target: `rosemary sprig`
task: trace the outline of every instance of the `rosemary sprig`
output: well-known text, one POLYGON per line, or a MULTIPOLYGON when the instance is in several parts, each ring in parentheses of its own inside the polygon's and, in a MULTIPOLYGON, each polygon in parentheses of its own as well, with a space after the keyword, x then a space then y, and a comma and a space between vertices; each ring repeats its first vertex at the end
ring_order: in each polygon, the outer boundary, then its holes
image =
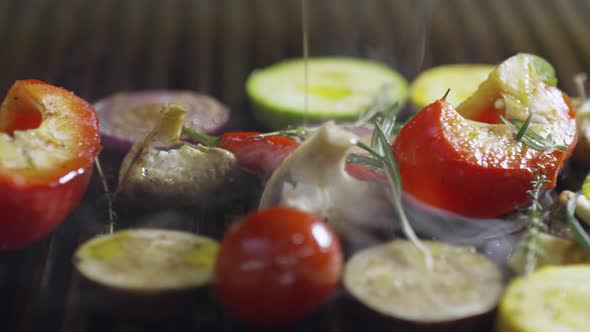
POLYGON ((530 148, 541 152, 558 150, 561 151, 566 151, 568 147, 561 145, 553 144, 553 138, 551 134, 547 135, 547 137, 542 137, 530 128, 530 124, 533 116, 533 112, 529 112, 527 119, 523 122, 516 119, 509 120, 500 114, 500 119, 505 125, 514 126, 515 140, 521 142, 530 148))
POLYGON ((375 168, 380 168, 382 167, 382 163, 378 160, 369 156, 364 155, 360 154, 353 154, 355 153, 351 154, 347 157, 347 162, 353 163, 356 164, 361 164, 375 168))
POLYGON ((575 216, 575 206, 578 199, 581 193, 578 192, 570 198, 567 203, 566 210, 566 217, 568 225, 574 236, 577 241, 583 249, 590 253, 590 236, 588 235, 575 216))
MULTIPOLYGON (((247 137, 253 139, 262 138, 270 136, 276 136, 295 137, 303 139, 307 137, 311 130, 305 128, 298 127, 294 128, 290 128, 283 130, 258 134, 247 137)), ((208 147, 216 147, 219 145, 220 137, 213 136, 198 132, 189 128, 184 127, 182 130, 182 136, 189 137, 208 147)))
POLYGON ((380 163, 386 174, 391 191, 389 197, 391 203, 400 221, 403 233, 418 249, 424 256, 427 267, 432 269, 433 261, 432 256, 430 252, 419 239, 412 227, 405 213, 402 203, 402 183, 400 174, 392 152, 390 148, 391 144, 389 137, 394 127, 393 122, 395 122, 395 116, 387 118, 377 118, 373 135, 375 145, 369 146, 362 142, 358 142, 357 145, 368 152, 373 156, 375 161, 380 163))
POLYGON ((289 128, 282 130, 266 133, 264 133, 252 136, 252 138, 262 138, 270 136, 279 136, 292 137, 304 139, 308 136, 311 130, 309 129, 304 128, 300 127, 295 127, 293 128, 289 128))
POLYGON ((524 274, 527 275, 535 270, 538 258, 543 256, 544 254, 542 247, 538 243, 540 233, 547 231, 547 227, 543 221, 543 208, 539 200, 540 193, 545 184, 549 182, 544 175, 537 173, 534 180, 532 182, 532 188, 527 192, 532 201, 528 209, 528 214, 521 216, 526 222, 526 232, 523 238, 521 245, 526 251, 524 274))
POLYGON ((107 232, 109 233, 113 233, 116 224, 117 216, 114 210, 114 205, 113 203, 114 199, 114 195, 109 189, 106 178, 101 165, 100 161, 97 156, 94 161, 103 187, 104 195, 107 206, 107 213, 108 217, 107 232))
POLYGON ((397 102, 393 103, 390 102, 391 98, 388 97, 388 92, 391 91, 392 84, 385 84, 380 87, 380 91, 373 99, 371 103, 367 109, 359 118, 354 124, 354 126, 363 126, 369 124, 373 124, 376 122, 374 120, 377 115, 387 113, 391 111, 396 113, 399 112, 399 106, 397 102))

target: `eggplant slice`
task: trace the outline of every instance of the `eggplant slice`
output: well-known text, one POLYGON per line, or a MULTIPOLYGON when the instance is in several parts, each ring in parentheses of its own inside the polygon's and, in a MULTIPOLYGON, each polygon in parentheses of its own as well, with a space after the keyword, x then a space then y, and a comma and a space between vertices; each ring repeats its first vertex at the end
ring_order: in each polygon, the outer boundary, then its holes
POLYGON ((147 228, 126 230, 95 237, 82 244, 75 253, 74 264, 82 277, 81 300, 92 311, 118 318, 149 320, 167 318, 182 312, 190 311, 196 303, 209 303, 209 287, 213 277, 213 269, 219 247, 218 242, 212 239, 187 232, 147 228))
MULTIPOLYGON (((426 265, 423 255, 411 242, 404 240, 396 240, 391 242, 363 250, 354 255, 346 265, 343 278, 344 286, 351 296, 364 307, 389 320, 392 326, 404 324, 408 330, 437 330, 436 325, 448 327, 453 324, 483 316, 493 311, 502 292, 503 280, 501 271, 491 260, 467 247, 460 247, 438 242, 424 241, 425 246, 432 252, 434 265, 430 268, 426 265)), ((463 331, 458 324, 449 330, 463 331)))
POLYGON ((155 229, 132 229, 96 237, 82 244, 75 253, 75 265, 82 275, 95 282, 105 286, 124 290, 144 292, 156 292, 168 290, 189 289, 209 284, 212 279, 212 271, 218 248, 218 244, 215 240, 185 232, 155 229))
POLYGON ((160 117, 160 111, 164 105, 172 103, 181 105, 188 110, 184 124, 187 127, 198 132, 213 134, 219 132, 229 119, 230 115, 228 108, 217 100, 209 96, 189 91, 159 90, 150 90, 126 93, 117 93, 100 100, 93 104, 99 117, 103 143, 107 149, 126 153, 136 141, 140 141, 148 132, 154 128, 160 117))

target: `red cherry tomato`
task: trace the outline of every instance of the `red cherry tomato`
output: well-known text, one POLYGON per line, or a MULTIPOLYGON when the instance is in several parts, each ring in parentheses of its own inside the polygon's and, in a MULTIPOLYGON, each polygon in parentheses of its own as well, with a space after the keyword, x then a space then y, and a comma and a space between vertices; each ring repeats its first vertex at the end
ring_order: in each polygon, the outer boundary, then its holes
POLYGON ((232 132, 223 134, 220 138, 219 143, 219 147, 227 150, 233 153, 236 157, 241 167, 245 170, 252 173, 271 174, 282 162, 289 154, 299 146, 299 142, 287 137, 276 135, 260 137, 258 132, 232 132))
POLYGON ((225 308, 236 317, 246 322, 261 326, 275 326, 284 324, 300 319, 320 306, 329 296, 339 281, 343 262, 341 249, 338 239, 328 225, 313 215, 293 208, 277 207, 261 211, 248 216, 245 220, 231 228, 223 239, 216 265, 214 287, 217 294, 225 308))
POLYGON ((23 247, 39 239, 57 227, 78 203, 85 191, 92 172, 93 160, 101 149, 98 120, 93 108, 86 102, 69 91, 35 80, 16 81, 0 107, 0 250, 11 250, 23 247))
MULTIPOLYGON (((294 150, 299 147, 300 143, 290 138, 278 135, 264 136, 261 137, 259 132, 230 132, 222 135, 219 139, 218 146, 231 152, 235 155, 240 165, 246 171, 266 175, 272 174, 281 164, 286 157, 294 150)), ((365 167, 356 164, 346 163, 346 169, 349 174, 359 180, 367 181, 380 175, 365 167)))

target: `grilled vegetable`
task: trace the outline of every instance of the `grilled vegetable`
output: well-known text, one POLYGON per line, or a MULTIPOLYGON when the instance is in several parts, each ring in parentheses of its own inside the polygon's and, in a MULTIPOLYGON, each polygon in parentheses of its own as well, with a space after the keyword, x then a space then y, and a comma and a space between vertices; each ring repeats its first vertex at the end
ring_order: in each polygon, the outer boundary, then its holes
POLYGON ((580 332, 590 331, 590 320, 588 314, 588 308, 590 308, 590 287, 588 283, 590 276, 590 265, 576 265, 564 267, 546 267, 526 277, 521 277, 512 281, 506 290, 499 305, 496 332, 553 332, 557 331, 580 332))
POLYGON ((184 232, 167 230, 149 229, 132 229, 95 237, 84 243, 77 249, 74 259, 75 266, 88 283, 85 289, 84 300, 95 310, 113 315, 148 318, 161 318, 190 308, 190 304, 197 296, 206 295, 206 291, 213 278, 213 268, 218 250, 218 243, 211 239, 184 232))
POLYGON ((448 103, 455 107, 472 95, 477 89, 479 85, 485 81, 494 68, 492 65, 462 64, 456 64, 454 65, 445 65, 428 69, 420 74, 412 83, 410 89, 410 99, 414 105, 421 109, 443 96, 449 88, 450 92, 447 98, 448 103))
POLYGON ((331 119, 338 120, 355 120, 367 109, 382 89, 386 89, 389 100, 403 105, 407 97, 407 82, 399 73, 380 63, 363 59, 331 57, 308 58, 308 86, 305 82, 305 64, 303 59, 294 59, 278 63, 264 69, 253 72, 248 79, 246 86, 247 93, 252 102, 254 113, 258 121, 270 129, 283 129, 290 125, 301 125, 305 120, 309 122, 319 122, 331 119), (306 94, 308 103, 306 109, 306 94))
POLYGON ((101 149, 97 115, 89 104, 69 91, 35 80, 15 81, 0 107, 0 228, 0 250, 14 250, 32 243, 50 232, 59 225, 79 202, 85 192, 92 173, 93 161, 101 149))
POLYGON ((243 221, 233 226, 224 237, 215 269, 215 287, 216 293, 226 309, 236 317, 249 323, 262 326, 276 326, 299 320, 316 309, 327 299, 339 281, 342 265, 342 255, 338 239, 328 226, 319 218, 303 211, 290 208, 280 207, 260 211, 252 214, 243 221))
POLYGON ((426 107, 413 118, 400 130, 393 145, 393 150, 398 163, 405 191, 429 204, 467 216, 482 218, 502 215, 526 204, 530 199, 527 193, 536 174, 540 172, 548 181, 545 188, 555 187, 557 174, 575 146, 576 141, 575 114, 564 94, 549 84, 554 81, 552 69, 544 60, 532 55, 519 54, 508 59, 497 67, 480 87, 475 94, 455 109, 444 100, 439 100, 426 107))
POLYGON ((474 331, 484 327, 502 292, 502 275, 498 267, 486 257, 477 253, 471 248, 454 246, 438 242, 423 242, 431 252, 434 264, 429 268, 425 262, 421 253, 410 241, 397 240, 357 252, 346 264, 343 277, 343 283, 346 290, 358 302, 361 312, 373 312, 371 327, 378 321, 379 330, 412 331, 437 331, 447 329, 451 331, 474 331))
POLYGON ((283 161, 289 154, 299 146, 300 143, 290 138, 276 135, 260 137, 261 133, 253 132, 234 132, 232 133, 226 133, 221 136, 219 140, 219 147, 233 153, 236 157, 241 168, 249 172, 266 175, 271 174, 283 161))
POLYGON ((229 119, 229 112, 226 106, 209 96, 188 91, 161 91, 157 90, 128 93, 118 93, 98 101, 94 105, 101 121, 100 128, 105 146, 107 148, 125 153, 130 149, 135 142, 139 141, 154 128, 160 117, 160 112, 163 106, 172 103, 180 105, 187 110, 184 126, 193 130, 205 133, 217 133, 229 119))
POLYGON ((335 230, 348 248, 365 246, 363 234, 367 229, 385 231, 391 227, 390 208, 384 193, 378 185, 369 181, 358 180, 359 174, 351 175, 345 166, 348 153, 354 148, 357 136, 329 122, 321 127, 283 162, 266 184, 260 203, 260 208, 275 206, 288 206, 312 213, 326 220, 335 230), (359 240, 363 243, 355 243, 359 240))
POLYGON ((200 145, 196 146, 179 140, 184 120, 185 110, 181 106, 173 104, 167 106, 163 109, 162 118, 154 130, 142 141, 136 143, 123 160, 119 175, 118 197, 135 206, 142 207, 177 207, 186 206, 198 203, 209 197, 216 198, 215 194, 221 193, 229 183, 236 181, 240 174, 236 159, 233 154, 223 149, 207 147, 200 145))
MULTIPOLYGON (((536 267, 540 268, 546 265, 566 265, 590 262, 590 255, 573 240, 559 237, 544 233, 537 234, 537 247, 542 250, 542 254, 537 257, 536 267)), ((508 263, 509 267, 515 272, 521 274, 524 270, 527 252, 526 248, 521 246, 514 253, 511 257, 508 263)))
MULTIPOLYGON (((575 214, 587 224, 590 225, 590 174, 588 174, 584 180, 581 190, 581 195, 577 198, 576 203, 575 210, 575 214)), ((573 192, 565 190, 560 195, 560 199, 564 205, 566 204, 568 199, 575 195, 573 192)))
MULTIPOLYGON (((218 137, 208 135, 189 130, 185 128, 182 133, 188 137, 209 147, 218 147, 231 152, 236 156, 239 165, 244 171, 260 175, 264 177, 269 176, 280 166, 285 158, 300 146, 300 141, 278 133, 242 132, 227 132, 218 137)), ((366 180, 375 175, 366 168, 355 164, 348 163, 345 168, 349 173, 356 178, 366 180)), ((352 131, 360 132, 366 136, 367 128, 353 128, 352 131)), ((305 130, 294 129, 294 131, 301 132, 305 132, 305 130)))

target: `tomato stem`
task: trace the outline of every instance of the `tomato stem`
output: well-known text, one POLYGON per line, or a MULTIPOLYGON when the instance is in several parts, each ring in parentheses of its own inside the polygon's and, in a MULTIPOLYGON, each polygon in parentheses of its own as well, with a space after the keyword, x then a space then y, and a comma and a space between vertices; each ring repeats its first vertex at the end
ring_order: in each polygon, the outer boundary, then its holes
POLYGON ((446 101, 446 99, 449 94, 451 90, 452 89, 448 88, 445 93, 441 99, 442 101, 446 101))
POLYGON ((182 127, 182 135, 189 137, 208 147, 217 147, 219 144, 219 138, 217 137, 198 132, 189 128, 184 127, 183 129, 182 127))

